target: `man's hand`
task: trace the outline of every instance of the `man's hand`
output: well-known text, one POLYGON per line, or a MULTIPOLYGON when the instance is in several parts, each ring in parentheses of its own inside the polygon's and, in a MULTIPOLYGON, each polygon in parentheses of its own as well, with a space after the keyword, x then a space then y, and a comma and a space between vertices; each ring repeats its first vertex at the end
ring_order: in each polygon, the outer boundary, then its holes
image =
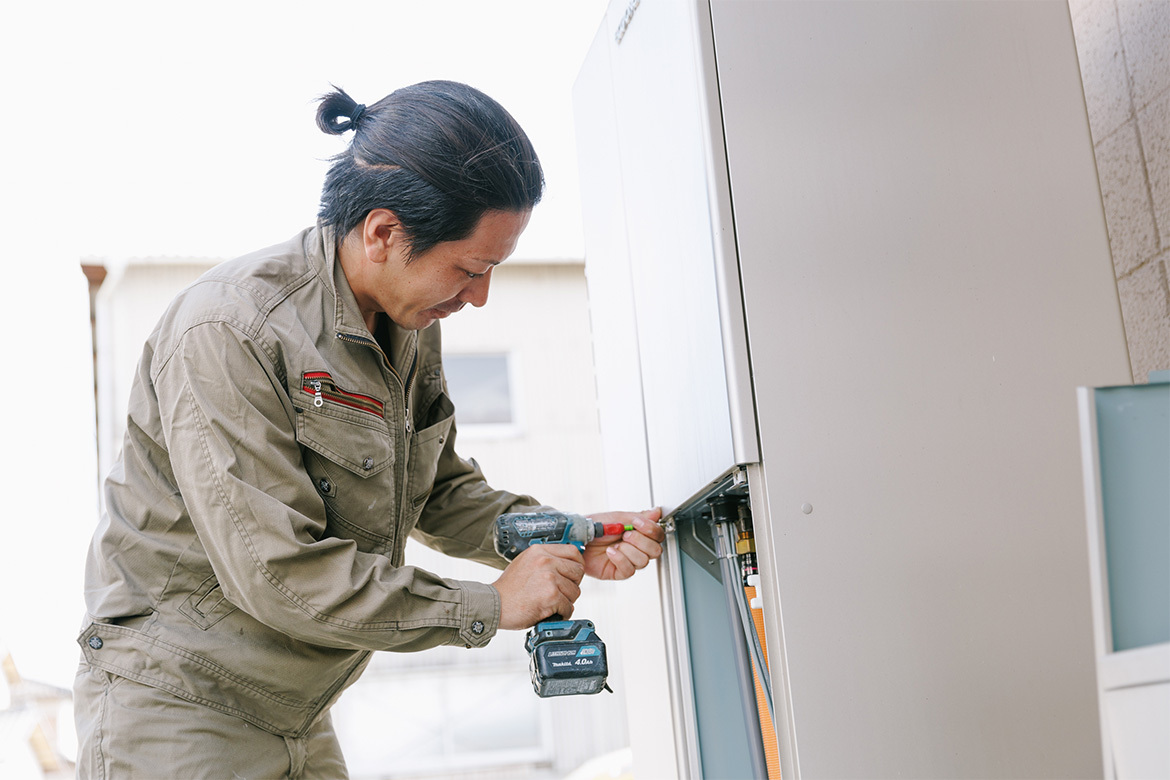
POLYGON ((661 542, 665 540, 665 532, 657 522, 661 517, 661 510, 656 508, 640 512, 610 512, 591 515, 593 521, 605 523, 617 523, 634 526, 634 530, 626 531, 622 534, 599 537, 586 546, 584 554, 584 572, 593 577, 605 580, 620 580, 632 576, 636 570, 644 568, 650 560, 658 558, 662 552, 661 542))
POLYGON ((574 603, 581 594, 579 586, 585 572, 581 555, 572 544, 543 544, 531 546, 515 558, 493 584, 500 596, 501 610, 499 628, 507 630, 525 629, 554 614, 558 614, 567 619, 572 615, 574 603))

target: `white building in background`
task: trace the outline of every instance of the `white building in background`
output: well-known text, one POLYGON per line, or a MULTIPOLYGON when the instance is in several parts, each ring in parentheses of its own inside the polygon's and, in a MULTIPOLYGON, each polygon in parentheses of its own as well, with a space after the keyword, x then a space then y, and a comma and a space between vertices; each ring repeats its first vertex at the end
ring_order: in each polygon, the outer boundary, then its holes
MULTIPOLYGON (((609 649, 613 693, 542 700, 531 691, 522 632, 503 632, 484 650, 445 647, 415 654, 377 653, 365 674, 333 708, 333 718, 354 779, 438 776, 449 778, 561 778, 589 760, 629 746, 616 598, 637 592, 644 600, 647 589, 621 591, 630 585, 588 581, 575 616, 593 619, 609 649)), ((443 322, 444 362, 457 413, 459 454, 477 460, 493 486, 533 495, 549 505, 584 513, 614 508, 605 506, 583 260, 511 258, 494 271, 489 303, 480 309, 469 308, 443 322)), ((120 453, 130 390, 143 344, 172 297, 217 261, 185 258, 152 258, 115 264, 89 260, 82 262, 94 288, 95 367, 99 465, 103 478, 120 453)), ((487 567, 442 556, 412 541, 407 552, 407 562, 449 577, 493 582, 499 573, 487 567)), ((643 608, 658 611, 653 600, 643 608)))

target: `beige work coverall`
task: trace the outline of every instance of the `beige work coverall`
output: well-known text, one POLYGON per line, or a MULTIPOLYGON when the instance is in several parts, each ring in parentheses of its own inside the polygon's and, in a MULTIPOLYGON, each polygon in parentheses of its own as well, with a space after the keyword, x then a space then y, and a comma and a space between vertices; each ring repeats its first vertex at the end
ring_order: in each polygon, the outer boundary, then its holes
POLYGON ((81 777, 338 777, 345 769, 328 721, 328 708, 362 672, 373 650, 415 651, 442 645, 484 646, 498 630, 499 595, 491 585, 446 579, 404 564, 403 549, 409 534, 444 553, 504 567, 493 547, 492 523, 500 513, 538 509, 535 499, 490 489, 478 467, 456 455, 453 406, 445 392, 438 323, 415 334, 392 325, 376 339, 370 334, 336 257, 330 231, 314 227, 281 244, 215 267, 177 297, 147 342, 131 395, 124 451, 104 486, 104 511, 88 555, 85 585, 87 617, 78 641, 84 654, 75 689, 81 777))

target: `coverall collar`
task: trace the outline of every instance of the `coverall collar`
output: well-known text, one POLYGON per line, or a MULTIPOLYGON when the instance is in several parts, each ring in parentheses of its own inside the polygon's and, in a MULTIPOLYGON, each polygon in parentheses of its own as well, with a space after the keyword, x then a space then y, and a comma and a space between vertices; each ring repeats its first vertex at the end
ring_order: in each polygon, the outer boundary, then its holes
MULTIPOLYGON (((335 308, 334 326, 337 333, 356 337, 368 342, 378 343, 377 334, 370 332, 341 265, 337 260, 337 244, 335 231, 332 227, 318 223, 315 233, 317 241, 311 256, 322 258, 324 270, 322 275, 333 295, 335 308)), ((417 346, 417 332, 404 330, 392 322, 386 321, 390 347, 387 357, 393 367, 402 376, 408 375, 414 362, 415 351, 417 346)))

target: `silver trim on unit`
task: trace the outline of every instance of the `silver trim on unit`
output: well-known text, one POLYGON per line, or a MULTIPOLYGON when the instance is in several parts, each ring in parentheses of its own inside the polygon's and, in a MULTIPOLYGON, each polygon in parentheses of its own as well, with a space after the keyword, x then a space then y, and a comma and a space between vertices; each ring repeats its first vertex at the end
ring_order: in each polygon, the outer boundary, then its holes
POLYGON ((679 562, 681 553, 675 533, 667 533, 664 551, 658 562, 658 576, 662 601, 661 605, 666 637, 666 651, 676 750, 676 760, 681 780, 697 780, 702 777, 697 738, 697 722, 694 699, 691 693, 691 667, 687 639, 687 627, 679 562))
POLYGON ((705 145, 706 182, 712 230, 712 240, 725 368, 727 373, 727 391, 732 437, 733 456, 737 464, 759 462, 760 455, 744 306, 732 207, 732 197, 723 128, 711 10, 709 0, 696 0, 692 5, 692 29, 696 36, 702 129, 705 145))

